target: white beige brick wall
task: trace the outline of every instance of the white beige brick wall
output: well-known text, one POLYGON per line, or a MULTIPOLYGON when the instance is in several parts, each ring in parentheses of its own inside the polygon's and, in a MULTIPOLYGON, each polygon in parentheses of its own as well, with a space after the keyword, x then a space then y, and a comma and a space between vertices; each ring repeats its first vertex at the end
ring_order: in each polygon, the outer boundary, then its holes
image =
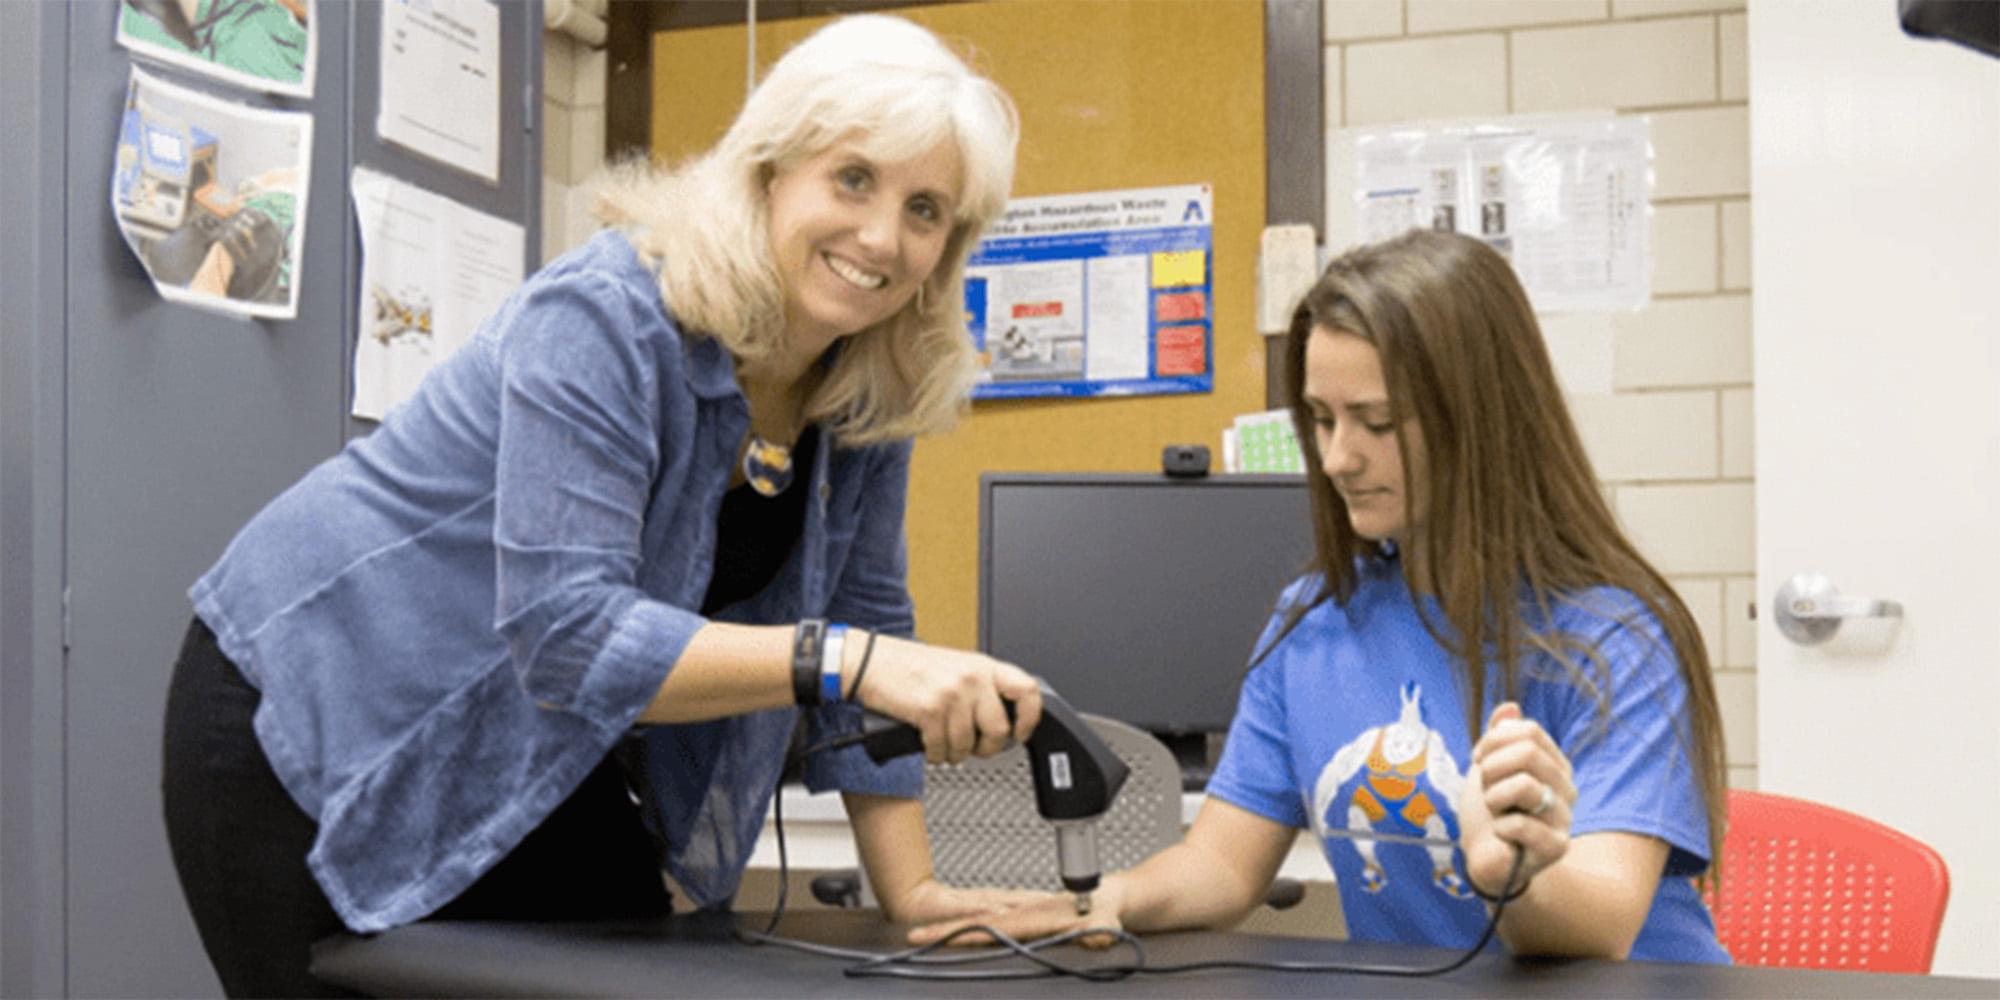
POLYGON ((1543 316, 1544 331, 1599 478, 1629 533, 1688 601, 1710 648, 1729 746, 1730 782, 1755 788, 1754 525, 1754 480, 1747 58, 1745 0, 1323 0, 1328 129, 1427 119, 1604 109, 1651 117, 1656 176, 1653 198, 1653 302, 1636 313, 1543 316))
POLYGON ((542 260, 547 260, 585 241, 598 225, 589 212, 587 181, 603 163, 606 119, 606 52, 592 49, 564 33, 544 32, 542 260))

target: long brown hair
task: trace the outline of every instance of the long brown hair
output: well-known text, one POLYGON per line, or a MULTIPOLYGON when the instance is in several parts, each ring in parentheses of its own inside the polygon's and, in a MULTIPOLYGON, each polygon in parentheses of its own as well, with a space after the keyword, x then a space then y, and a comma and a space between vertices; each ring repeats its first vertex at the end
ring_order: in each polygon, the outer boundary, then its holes
POLYGON ((1677 727, 1707 808, 1713 874, 1725 824, 1724 741, 1705 643, 1684 602, 1617 527, 1568 412, 1530 302, 1507 261, 1478 238, 1417 229, 1391 240, 1352 249, 1331 263, 1296 309, 1284 345, 1284 388, 1306 460, 1315 542, 1311 568, 1326 584, 1292 614, 1328 600, 1344 603, 1356 586, 1356 559, 1375 557, 1377 545, 1354 532, 1344 502, 1323 470, 1304 393, 1306 343, 1320 327, 1361 336, 1378 350, 1396 422, 1415 421, 1424 439, 1424 468, 1416 468, 1404 437, 1404 467, 1425 502, 1422 525, 1401 553, 1405 579, 1436 596, 1444 621, 1424 612, 1425 625, 1465 670, 1468 733, 1478 735, 1490 667, 1497 667, 1504 697, 1518 698, 1524 655, 1549 654, 1599 706, 1601 726, 1612 727, 1610 673, 1602 654, 1570 635, 1541 627, 1559 605, 1600 609, 1579 598, 1600 585, 1628 591, 1662 623, 1687 686, 1689 719, 1677 727))

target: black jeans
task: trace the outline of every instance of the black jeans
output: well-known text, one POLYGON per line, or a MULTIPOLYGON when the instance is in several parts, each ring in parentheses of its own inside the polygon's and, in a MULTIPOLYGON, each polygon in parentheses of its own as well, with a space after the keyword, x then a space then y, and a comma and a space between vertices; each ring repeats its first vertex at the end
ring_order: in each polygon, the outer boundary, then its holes
MULTIPOLYGON (((220 650, 211 631, 197 618, 190 626, 167 694, 163 778, 166 825, 174 864, 205 950, 230 997, 354 996, 309 976, 310 944, 345 929, 305 863, 318 827, 281 786, 253 732, 252 719, 261 695, 220 650)), ((608 757, 549 818, 475 884, 429 918, 457 920, 574 920, 666 915, 672 907, 659 871, 658 853, 627 792, 622 767, 608 757)))

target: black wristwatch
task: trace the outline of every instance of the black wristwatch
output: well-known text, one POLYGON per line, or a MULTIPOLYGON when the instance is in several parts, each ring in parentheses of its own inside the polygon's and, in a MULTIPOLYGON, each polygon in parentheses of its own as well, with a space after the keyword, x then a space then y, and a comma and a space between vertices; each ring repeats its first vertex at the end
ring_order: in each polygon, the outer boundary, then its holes
POLYGON ((800 706, 816 706, 821 704, 821 665, 827 622, 823 619, 806 619, 800 621, 796 628, 792 652, 792 685, 796 704, 800 706))

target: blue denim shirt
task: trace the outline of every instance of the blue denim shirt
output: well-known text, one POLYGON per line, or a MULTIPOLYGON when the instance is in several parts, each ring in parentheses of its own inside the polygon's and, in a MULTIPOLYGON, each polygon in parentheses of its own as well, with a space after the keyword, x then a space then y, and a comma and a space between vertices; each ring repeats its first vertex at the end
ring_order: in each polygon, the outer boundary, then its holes
MULTIPOLYGON (((538 272, 374 430, 310 472, 256 515, 191 591, 196 611, 262 695, 255 731, 283 785, 320 827, 308 862, 337 912, 356 931, 384 929, 424 917, 469 886, 554 810, 632 726, 704 620, 697 612, 711 577, 718 511, 749 417, 729 353, 713 338, 684 336, 660 299, 656 279, 623 237, 608 231, 538 272)), ((715 613, 716 620, 772 624, 819 616, 905 636, 914 630, 902 529, 910 444, 825 449, 813 468, 800 544, 764 592, 715 613)), ((731 898, 772 796, 798 710, 786 708, 707 723, 646 729, 650 820, 669 845, 666 867, 698 906, 731 898)), ((876 768, 855 746, 808 760, 808 786, 912 797, 921 793, 921 762, 914 757, 876 768)), ((840 705, 815 712, 816 736, 857 727, 858 709, 840 705)))

